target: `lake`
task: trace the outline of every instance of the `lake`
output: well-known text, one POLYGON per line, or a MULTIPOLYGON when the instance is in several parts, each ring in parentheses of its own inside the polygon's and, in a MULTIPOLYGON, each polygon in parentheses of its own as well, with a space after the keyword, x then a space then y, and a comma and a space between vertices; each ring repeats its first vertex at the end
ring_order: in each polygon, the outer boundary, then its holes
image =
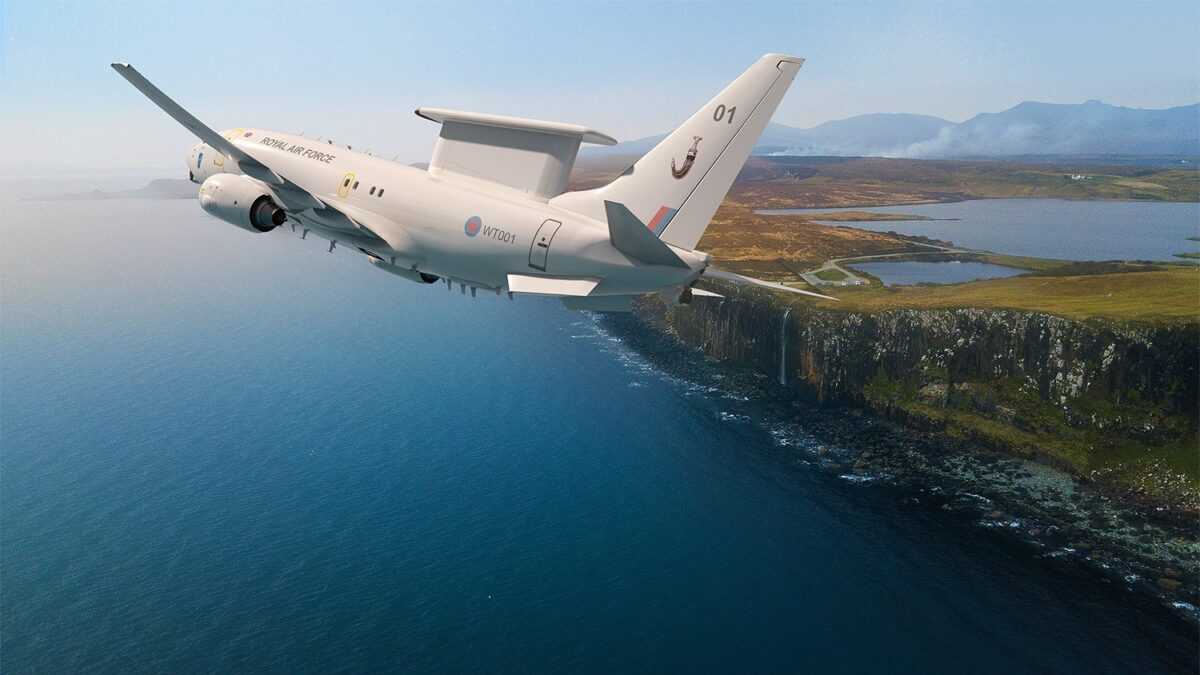
POLYGON ((907 285, 922 283, 949 284, 985 279, 1001 278, 1023 274, 1027 271, 999 265, 969 261, 929 262, 914 261, 844 262, 846 267, 875 276, 886 286, 907 285))
POLYGON ((1187 240, 1200 234, 1200 203, 1131 202, 1123 201, 1076 201, 1049 199, 989 199, 936 204, 836 209, 783 209, 758 211, 765 214, 802 214, 859 211, 893 214, 908 214, 940 220, 837 222, 826 223, 884 232, 890 231, 951 241, 957 246, 1013 255, 1072 260, 1180 260, 1174 254, 1200 251, 1200 242, 1187 240))
POLYGON ((475 299, 400 280, 372 269, 362 256, 284 232, 253 236, 205 215, 194 201, 9 202, 3 203, 0 454, 2 636, 5 672, 662 672, 1166 672, 1193 667, 1194 648, 1132 608, 1127 591, 1054 571, 1030 552, 933 508, 899 508, 900 497, 885 486, 853 483, 807 466, 757 421, 753 405, 663 374, 588 315, 570 313, 550 299, 475 299))

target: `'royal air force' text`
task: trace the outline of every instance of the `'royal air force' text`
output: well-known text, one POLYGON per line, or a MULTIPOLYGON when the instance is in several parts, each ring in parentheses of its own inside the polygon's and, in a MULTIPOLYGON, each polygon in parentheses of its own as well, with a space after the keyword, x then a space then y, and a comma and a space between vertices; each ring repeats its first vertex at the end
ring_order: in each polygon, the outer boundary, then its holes
POLYGON ((329 164, 337 157, 335 155, 329 154, 282 140, 269 137, 262 137, 260 143, 314 160, 329 164))

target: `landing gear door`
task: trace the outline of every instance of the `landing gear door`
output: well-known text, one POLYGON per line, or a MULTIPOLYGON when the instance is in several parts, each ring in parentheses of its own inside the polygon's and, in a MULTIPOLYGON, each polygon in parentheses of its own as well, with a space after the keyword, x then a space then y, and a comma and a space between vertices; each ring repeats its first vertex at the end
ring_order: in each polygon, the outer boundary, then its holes
POLYGON ((539 228, 530 249, 529 262, 530 267, 542 271, 546 271, 549 251, 553 237, 561 225, 560 221, 547 219, 539 228))

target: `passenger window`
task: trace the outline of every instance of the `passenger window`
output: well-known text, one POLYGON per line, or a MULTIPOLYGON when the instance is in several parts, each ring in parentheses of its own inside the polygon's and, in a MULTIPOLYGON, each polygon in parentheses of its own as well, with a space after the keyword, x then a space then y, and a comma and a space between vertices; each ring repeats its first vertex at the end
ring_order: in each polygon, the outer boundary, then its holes
POLYGON ((382 198, 384 191, 385 190, 381 188, 377 196, 382 198))
POLYGON ((372 186, 369 192, 370 195, 374 195, 375 193, 376 188, 373 186, 372 186))
POLYGON ((359 187, 359 182, 357 181, 355 181, 352 187, 353 190, 357 190, 358 185, 359 187))

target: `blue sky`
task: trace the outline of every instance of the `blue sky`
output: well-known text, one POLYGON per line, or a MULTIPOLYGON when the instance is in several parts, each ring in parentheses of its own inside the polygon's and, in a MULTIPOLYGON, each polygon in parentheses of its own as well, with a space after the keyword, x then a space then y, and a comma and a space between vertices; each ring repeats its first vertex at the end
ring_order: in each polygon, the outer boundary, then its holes
POLYGON ((320 135, 407 161, 427 160, 437 127, 411 115, 417 105, 452 107, 588 124, 626 140, 667 130, 681 121, 764 52, 780 50, 809 59, 774 120, 799 127, 868 112, 917 112, 961 120, 980 112, 1002 110, 1023 100, 1077 102, 1095 98, 1122 105, 1158 108, 1200 101, 1200 2, 914 2, 910 3, 774 2, 507 3, 499 2, 338 3, 334 2, 61 2, 0 0, 0 132, 5 140, 0 170, 29 166, 173 168, 181 164, 191 138, 109 69, 110 60, 130 61, 168 93, 214 127, 257 126, 320 135))

